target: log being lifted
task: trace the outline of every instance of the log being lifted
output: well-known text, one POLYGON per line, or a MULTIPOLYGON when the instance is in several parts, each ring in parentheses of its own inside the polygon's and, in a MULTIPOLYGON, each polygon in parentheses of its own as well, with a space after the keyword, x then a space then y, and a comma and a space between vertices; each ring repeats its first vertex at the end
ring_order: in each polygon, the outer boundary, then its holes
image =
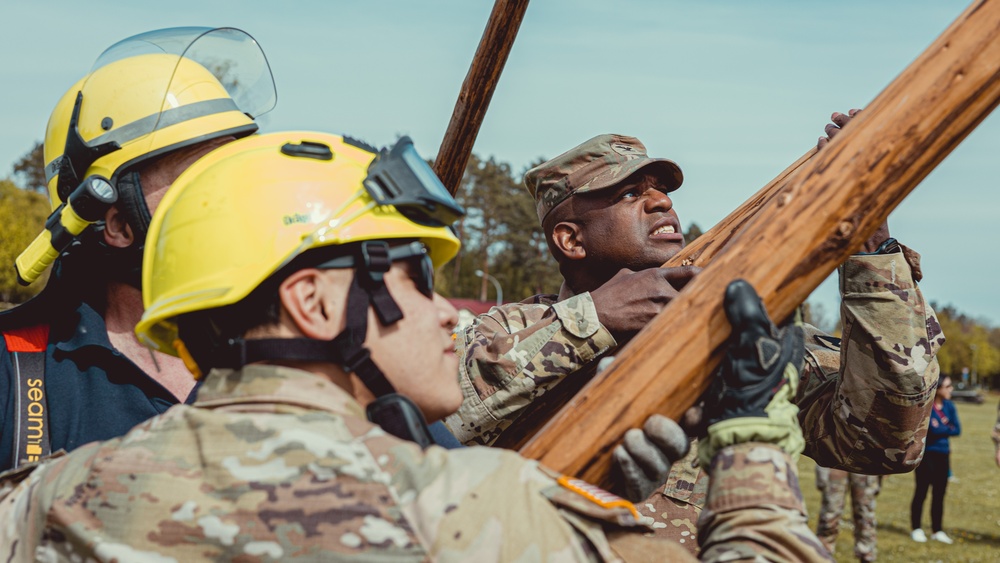
POLYGON ((520 451, 554 469, 599 484, 608 484, 611 451, 628 428, 639 427, 647 416, 657 411, 677 420, 708 386, 710 373, 719 360, 730 329, 721 306, 724 289, 732 279, 744 278, 755 286, 775 319, 787 317, 834 269, 860 247, 910 191, 1000 102, 1000 0, 981 0, 971 4, 945 32, 828 145, 805 165, 714 258, 707 268, 620 352, 612 366, 596 377, 520 451))
POLYGON ((528 0, 496 0, 482 37, 462 86, 450 121, 434 164, 434 170, 452 195, 457 192, 479 130, 528 5, 528 0))
MULTIPOLYGON (((739 207, 707 232, 703 234, 667 262, 664 267, 687 265, 706 266, 749 222, 758 211, 788 184, 794 173, 817 152, 814 147, 784 170, 739 207)), ((532 402, 525 410, 497 439, 492 446, 510 449, 520 449, 589 381, 578 374, 566 379, 532 402)))

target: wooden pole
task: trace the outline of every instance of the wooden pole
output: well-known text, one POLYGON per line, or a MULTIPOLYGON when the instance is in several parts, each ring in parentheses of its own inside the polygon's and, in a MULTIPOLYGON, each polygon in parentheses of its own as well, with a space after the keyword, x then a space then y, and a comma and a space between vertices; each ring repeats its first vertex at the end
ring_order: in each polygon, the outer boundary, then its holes
POLYGON ((744 278, 757 288, 774 319, 788 316, 828 274, 862 245, 910 191, 1000 102, 1000 0, 981 0, 973 3, 943 34, 777 194, 697 278, 621 351, 613 365, 590 383, 521 450, 553 469, 600 484, 608 484, 611 451, 627 429, 640 426, 646 417, 656 411, 678 419, 708 385, 709 376, 720 357, 730 330, 721 305, 724 289, 732 279, 744 278))
MULTIPOLYGON (((663 266, 668 267, 693 264, 702 267, 706 266, 717 253, 729 243, 765 204, 786 186, 793 174, 816 153, 816 148, 812 148, 711 229, 683 249, 663 266)), ((493 446, 519 450, 590 380, 576 373, 573 377, 567 378, 531 403, 519 417, 498 437, 493 446)))
POLYGON ((479 130, 528 5, 528 0, 496 0, 468 73, 463 83, 450 121, 434 164, 435 171, 449 191, 454 195, 458 189, 479 130))

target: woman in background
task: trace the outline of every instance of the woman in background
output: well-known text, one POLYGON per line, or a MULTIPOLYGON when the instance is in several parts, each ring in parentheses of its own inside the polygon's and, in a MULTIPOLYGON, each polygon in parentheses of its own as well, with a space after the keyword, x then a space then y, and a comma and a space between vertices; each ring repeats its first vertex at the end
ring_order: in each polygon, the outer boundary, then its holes
POLYGON ((952 545, 953 541, 944 531, 942 526, 944 499, 947 486, 950 466, 950 451, 949 436, 960 436, 961 428, 954 403, 950 400, 953 386, 950 376, 943 376, 939 382, 934 401, 928 430, 927 443, 923 460, 915 470, 916 486, 911 504, 911 538, 917 542, 927 542, 927 536, 921 528, 921 517, 925 498, 929 487, 933 489, 930 509, 932 532, 931 539, 952 545))

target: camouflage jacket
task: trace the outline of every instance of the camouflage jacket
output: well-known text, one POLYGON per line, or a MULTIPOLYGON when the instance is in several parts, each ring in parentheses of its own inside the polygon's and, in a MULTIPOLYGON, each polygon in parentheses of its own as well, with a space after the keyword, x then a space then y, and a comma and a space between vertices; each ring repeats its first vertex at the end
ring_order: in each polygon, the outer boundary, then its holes
POLYGON ((561 301, 554 295, 537 295, 522 302, 503 305, 475 318, 472 324, 457 332, 456 351, 459 356, 460 381, 465 398, 458 412, 447 418, 445 423, 460 441, 467 444, 492 445, 531 402, 568 376, 591 378, 602 355, 618 347, 614 337, 601 324, 589 293, 582 293, 561 301))
POLYGON ((789 456, 773 445, 746 443, 724 448, 715 454, 709 470, 711 477, 706 504, 698 520, 699 559, 705 561, 786 561, 791 562, 834 561, 809 527, 799 484, 797 469, 789 456), (740 537, 745 541, 731 541, 733 537, 740 537))
MULTIPOLYGON (((507 451, 489 448, 446 450, 435 446, 425 450, 389 435, 365 420, 363 408, 341 388, 313 374, 279 366, 250 366, 238 371, 212 371, 193 406, 179 405, 114 440, 92 443, 64 456, 6 474, 0 480, 0 559, 7 561, 41 560, 160 561, 230 560, 251 561, 355 559, 452 560, 692 560, 679 545, 645 535, 649 529, 629 503, 589 485, 559 475, 507 451)), ((704 534, 717 553, 752 553, 809 548, 804 540, 791 548, 785 543, 805 518, 800 495, 785 455, 769 445, 731 448, 715 474, 719 498, 704 534), (771 484, 742 489, 744 482, 771 484)))
MULTIPOLYGON (((812 327, 806 327, 807 353, 797 399, 807 445, 805 453, 822 465, 867 474, 881 474, 911 471, 921 459, 930 409, 939 371, 935 355, 944 339, 935 315, 915 284, 911 268, 919 268, 918 255, 907 249, 907 253, 853 257, 840 267, 844 343, 812 327)), ((591 297, 586 292, 558 302, 553 295, 537 296, 521 303, 501 306, 478 318, 459 334, 460 376, 466 398, 460 410, 445 422, 464 443, 492 444, 530 402, 567 377, 591 377, 598 359, 618 345, 599 321, 591 297)), ((707 486, 696 487, 698 468, 688 468, 689 477, 680 477, 682 501, 707 486)))

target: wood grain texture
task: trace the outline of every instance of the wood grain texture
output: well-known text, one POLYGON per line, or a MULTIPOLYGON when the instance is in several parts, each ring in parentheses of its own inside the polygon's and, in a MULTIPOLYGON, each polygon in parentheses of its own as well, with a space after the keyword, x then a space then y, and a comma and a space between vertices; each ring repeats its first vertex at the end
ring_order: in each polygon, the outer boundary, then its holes
POLYGON ((435 171, 452 195, 457 191, 480 128, 528 5, 528 0, 496 0, 482 37, 462 86, 451 118, 434 164, 435 171))
POLYGON ((614 364, 588 384, 520 451, 552 468, 600 484, 608 484, 611 451, 628 428, 639 427, 648 415, 657 411, 677 419, 704 390, 730 331, 721 304, 724 289, 732 279, 745 278, 757 288, 773 318, 785 318, 842 262, 870 236, 909 192, 987 116, 1000 100, 1000 0, 975 1, 943 34, 835 138, 799 171, 714 258, 707 268, 619 353, 614 364))

